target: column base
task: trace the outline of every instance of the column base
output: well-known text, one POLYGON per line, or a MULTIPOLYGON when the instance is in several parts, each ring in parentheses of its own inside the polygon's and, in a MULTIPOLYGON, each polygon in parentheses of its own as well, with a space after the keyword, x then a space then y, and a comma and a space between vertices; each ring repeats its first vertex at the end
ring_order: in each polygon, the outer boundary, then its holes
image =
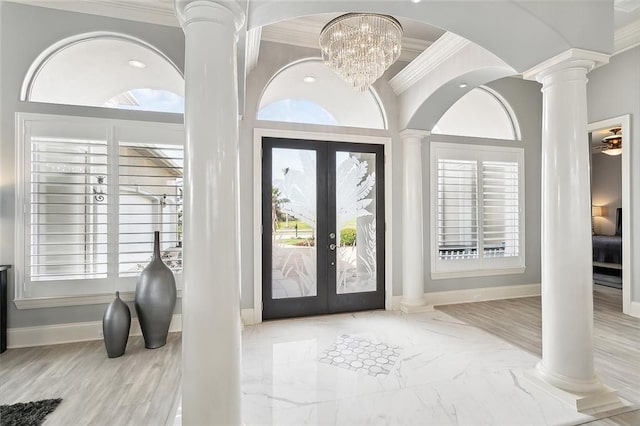
POLYGON ((400 309, 402 313, 408 314, 424 312, 429 312, 434 310, 434 305, 428 305, 425 299, 421 298, 422 299, 409 299, 407 300, 403 299, 400 303, 400 309))
POLYGON ((571 407, 577 411, 587 414, 594 415, 600 413, 627 407, 629 404, 622 400, 618 395, 618 391, 600 383, 597 390, 589 392, 578 392, 565 390, 550 383, 540 371, 538 365, 538 368, 524 372, 524 376, 527 380, 571 407))

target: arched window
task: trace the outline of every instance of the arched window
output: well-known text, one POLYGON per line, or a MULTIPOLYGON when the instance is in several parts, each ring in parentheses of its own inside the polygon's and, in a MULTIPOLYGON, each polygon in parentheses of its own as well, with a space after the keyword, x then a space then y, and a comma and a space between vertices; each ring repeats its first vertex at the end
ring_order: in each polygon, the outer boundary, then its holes
POLYGON ((468 92, 449 108, 434 127, 432 133, 497 139, 520 140, 518 125, 509 105, 495 92, 485 87, 478 87, 468 92))
POLYGON ((86 34, 61 41, 43 52, 30 69, 23 86, 22 99, 33 102, 115 108, 180 113, 184 112, 184 80, 182 74, 168 58, 151 46, 141 41, 116 34, 86 34))
POLYGON ((289 65, 273 77, 264 91, 259 106, 257 116, 258 120, 275 121, 382 129, 386 128, 385 117, 379 102, 373 91, 359 92, 355 91, 337 75, 323 64, 321 60, 311 59, 289 65))

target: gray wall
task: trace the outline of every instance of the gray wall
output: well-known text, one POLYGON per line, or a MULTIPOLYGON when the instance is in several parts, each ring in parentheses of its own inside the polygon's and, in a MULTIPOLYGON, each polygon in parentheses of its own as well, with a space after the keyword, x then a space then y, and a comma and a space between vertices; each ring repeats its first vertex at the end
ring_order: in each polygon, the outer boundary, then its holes
POLYGON ((512 108, 519 123, 522 141, 503 141, 455 136, 431 135, 431 141, 468 144, 488 145, 524 148, 525 202, 525 272, 520 274, 434 280, 430 278, 431 263, 430 206, 429 192, 430 163, 428 143, 423 146, 423 181, 424 203, 423 210, 425 214, 424 226, 425 238, 424 244, 425 262, 425 292, 431 292, 525 284, 540 284, 540 243, 541 227, 540 220, 541 198, 541 130, 542 98, 539 83, 521 80, 516 78, 504 78, 486 85, 501 94, 512 108))
POLYGON ((591 169, 591 185, 592 205, 606 207, 606 211, 603 212, 603 216, 594 218, 594 229, 596 234, 605 235, 614 235, 616 223, 616 209, 622 207, 622 188, 621 181, 622 177, 621 170, 621 156, 611 156, 599 153, 592 154, 591 169))
MULTIPOLYGON (((1 2, 2 9, 0 58, 2 62, 0 116, 0 175, 2 182, 0 189, 0 263, 14 264, 15 137, 14 130, 15 111, 157 121, 180 122, 182 118, 176 115, 19 102, 19 92, 27 69, 40 52, 56 41, 75 34, 99 30, 125 33, 142 39, 157 47, 182 68, 184 37, 180 29, 1 2)), ((540 282, 539 273, 540 128, 541 104, 538 84, 514 79, 505 79, 489 84, 504 96, 513 108, 520 122, 525 150, 526 194, 526 274, 432 281, 429 277, 429 246, 425 247, 427 257, 425 291, 435 291, 536 283, 540 282)), ((297 59, 318 56, 315 50, 265 43, 261 47, 260 64, 248 77, 244 119, 240 123, 240 172, 242 308, 253 307, 253 250, 256 243, 253 238, 253 131, 256 127, 326 132, 327 127, 280 123, 256 122, 255 117, 260 96, 266 83, 280 68, 297 59)), ((334 133, 390 137, 392 141, 392 171, 393 184, 391 202, 394 230, 392 259, 393 267, 393 295, 400 295, 402 284, 401 262, 402 258, 401 229, 402 203, 402 147, 398 135, 396 98, 384 77, 374 86, 386 110, 389 129, 384 131, 347 128, 331 128, 334 133)), ((96 305, 24 310, 18 310, 10 303, 9 328, 100 320, 105 305, 96 305)), ((425 143, 423 152, 425 186, 427 190, 429 172, 428 147, 425 143)), ((469 138, 442 137, 438 140, 470 144, 469 138)), ((10 301, 13 297, 13 272, 9 273, 10 301)), ((425 226, 425 241, 429 241, 429 226, 425 226)), ((477 140, 472 143, 497 143, 493 141, 477 140)), ((428 199, 425 195, 425 212, 429 212, 428 199)), ((514 142, 505 142, 512 147, 514 142)))
MULTIPOLYGON (((541 122, 542 104, 539 84, 514 78, 505 78, 487 85, 500 93, 511 105, 519 121, 522 137, 522 142, 490 140, 452 136, 433 136, 433 141, 511 146, 522 146, 525 150, 525 170, 526 204, 525 236, 526 272, 521 274, 454 279, 430 280, 429 173, 429 143, 423 145, 423 170, 425 253, 425 292, 540 283, 540 178, 541 122)), ((253 240, 253 172, 242 166, 253 163, 253 128, 290 129, 314 132, 326 132, 328 127, 311 125, 268 122, 255 120, 261 93, 268 82, 279 69, 294 61, 318 56, 315 50, 266 42, 261 45, 259 64, 247 79, 247 96, 246 109, 240 131, 240 167, 242 266, 242 308, 253 308, 253 288, 254 284, 253 255, 254 245, 261 242, 253 240)), ((337 133, 392 137, 393 197, 386 202, 392 202, 393 250, 386 256, 392 256, 393 274, 393 296, 402 295, 402 147, 397 124, 396 99, 384 75, 374 86, 386 110, 389 127, 388 131, 345 128, 331 128, 331 132, 337 133)))
MULTIPOLYGON (((595 70, 588 74, 589 81, 587 88, 589 123, 595 122, 627 114, 631 115, 630 133, 631 137, 631 145, 630 190, 631 194, 630 207, 631 230, 623 230, 624 238, 631 238, 631 259, 637 259, 640 254, 640 47, 636 47, 611 58, 610 63, 595 70)), ((631 297, 632 301, 640 302, 640 268, 635 261, 631 277, 632 286, 631 297)))
MULTIPOLYGON (((397 125, 396 97, 384 76, 373 85, 387 114, 388 130, 363 129, 344 127, 332 127, 313 125, 260 121, 256 120, 257 110, 263 90, 271 78, 281 69, 292 62, 307 58, 319 58, 318 50, 262 41, 258 65, 250 74, 247 79, 246 105, 244 117, 240 124, 240 207, 242 286, 242 308, 253 308, 254 271, 253 262, 254 244, 260 244, 260 241, 254 241, 253 236, 254 225, 253 220, 253 182, 255 170, 253 170, 253 134, 255 128, 294 130, 309 132, 331 132, 337 134, 392 137, 392 198, 386 202, 391 203, 394 230, 393 241, 393 282, 394 294, 401 292, 401 234, 400 225, 401 209, 402 151, 399 141, 397 125)), ((400 67, 405 64, 399 64, 395 67, 400 67)))
MULTIPOLYGON (((1 1, 0 5, 2 9, 0 27, 0 91, 2 95, 0 102, 0 264, 15 264, 14 247, 15 223, 15 112, 25 112, 167 122, 182 122, 182 115, 106 109, 20 102, 19 97, 23 80, 30 65, 42 51, 57 41, 76 34, 98 31, 119 32, 139 38, 153 45, 166 54, 182 70, 184 62, 184 37, 181 29, 169 27, 101 17, 17 4, 1 1)), ((38 309, 19 310, 9 301, 8 317, 8 328, 101 320, 106 305, 93 305, 38 309)), ((9 269, 9 300, 14 300, 14 269, 9 269)), ((179 302, 175 312, 180 312, 179 302)))

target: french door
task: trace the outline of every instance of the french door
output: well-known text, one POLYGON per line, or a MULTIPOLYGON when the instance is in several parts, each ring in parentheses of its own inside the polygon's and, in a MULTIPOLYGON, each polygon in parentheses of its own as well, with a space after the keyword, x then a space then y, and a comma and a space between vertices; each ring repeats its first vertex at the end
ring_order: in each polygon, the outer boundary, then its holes
POLYGON ((262 218, 263 232, 262 243, 263 319, 270 319, 384 308, 384 168, 383 145, 376 145, 275 138, 262 139, 263 148, 262 169, 262 218))

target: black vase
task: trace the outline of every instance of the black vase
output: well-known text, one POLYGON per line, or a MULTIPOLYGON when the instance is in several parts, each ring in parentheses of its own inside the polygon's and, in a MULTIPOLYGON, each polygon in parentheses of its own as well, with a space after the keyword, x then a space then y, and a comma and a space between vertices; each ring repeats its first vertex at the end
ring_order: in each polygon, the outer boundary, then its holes
POLYGON ((158 348, 166 344, 166 340, 176 301, 176 288, 174 275, 161 259, 160 249, 159 232, 154 231, 154 252, 151 261, 139 275, 136 288, 135 301, 135 306, 145 343, 145 347, 151 349, 158 348))
POLYGON ((124 354, 129 335, 131 320, 131 314, 129 308, 119 297, 119 292, 116 292, 116 299, 109 304, 103 316, 103 335, 106 349, 109 358, 113 358, 121 356, 124 354))

